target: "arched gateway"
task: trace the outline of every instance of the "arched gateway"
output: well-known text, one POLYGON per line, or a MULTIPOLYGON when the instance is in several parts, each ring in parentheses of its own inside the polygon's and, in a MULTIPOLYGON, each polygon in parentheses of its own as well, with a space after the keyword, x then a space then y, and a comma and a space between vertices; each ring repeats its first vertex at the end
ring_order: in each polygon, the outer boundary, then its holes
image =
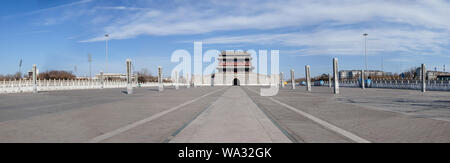
POLYGON ((233 81, 233 86, 239 86, 240 84, 239 79, 235 78, 233 81))
POLYGON ((250 54, 244 51, 222 51, 218 58, 218 65, 217 69, 218 73, 216 74, 217 80, 224 85, 232 85, 237 86, 241 85, 241 80, 243 85, 248 85, 250 78, 255 79, 250 81, 256 81, 256 75, 253 74, 252 71, 255 68, 251 64, 252 58, 250 54))
POLYGON ((278 81, 276 76, 264 74, 260 74, 252 71, 256 68, 251 64, 253 59, 257 64, 257 56, 253 56, 249 53, 245 51, 235 51, 231 50, 229 51, 223 51, 217 56, 218 64, 216 70, 213 74, 207 74, 203 76, 194 76, 195 78, 194 83, 198 85, 225 86, 239 85, 240 86, 263 85, 267 85, 274 81, 278 81))

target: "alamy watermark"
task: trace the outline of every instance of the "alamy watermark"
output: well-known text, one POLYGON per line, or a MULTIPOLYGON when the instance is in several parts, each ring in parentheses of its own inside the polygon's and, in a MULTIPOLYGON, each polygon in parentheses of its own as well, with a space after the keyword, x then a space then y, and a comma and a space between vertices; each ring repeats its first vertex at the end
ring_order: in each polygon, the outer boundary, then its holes
POLYGON ((171 70, 171 76, 175 81, 176 73, 181 73, 181 75, 190 85, 191 83, 195 86, 216 85, 236 85, 259 86, 270 86, 270 88, 260 88, 260 96, 274 96, 278 93, 280 84, 279 57, 279 50, 270 50, 270 76, 268 72, 268 50, 258 50, 258 52, 252 49, 245 51, 239 50, 225 51, 225 54, 232 54, 230 55, 222 56, 222 52, 218 50, 208 50, 203 53, 203 42, 194 42, 194 54, 193 58, 189 51, 182 49, 176 50, 171 54, 171 63, 179 63, 171 70), (204 63, 209 65, 203 65, 204 63))

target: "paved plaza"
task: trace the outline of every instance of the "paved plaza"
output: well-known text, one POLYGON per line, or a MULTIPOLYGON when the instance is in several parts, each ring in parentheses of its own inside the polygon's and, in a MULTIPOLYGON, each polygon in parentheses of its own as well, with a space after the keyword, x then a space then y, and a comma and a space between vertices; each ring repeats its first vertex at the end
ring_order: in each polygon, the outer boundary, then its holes
POLYGON ((312 92, 307 92, 305 87, 298 87, 294 90, 287 88, 281 89, 277 96, 265 97, 259 95, 259 87, 215 87, 179 88, 166 88, 161 93, 155 88, 136 88, 133 95, 127 95, 123 89, 106 89, 41 92, 37 94, 0 94, 0 142, 88 142, 92 143, 115 142, 147 142, 151 143, 206 142, 266 143, 291 142, 297 143, 330 142, 450 142, 450 92, 429 91, 424 93, 414 90, 342 88, 339 95, 332 94, 332 88, 324 87, 312 87, 312 92))

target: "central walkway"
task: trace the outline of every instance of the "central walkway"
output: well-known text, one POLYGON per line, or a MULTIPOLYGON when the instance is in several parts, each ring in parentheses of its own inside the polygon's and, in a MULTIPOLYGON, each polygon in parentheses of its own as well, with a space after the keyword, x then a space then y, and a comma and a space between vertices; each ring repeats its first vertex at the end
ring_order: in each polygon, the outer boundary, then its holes
POLYGON ((283 134, 272 122, 257 106, 243 90, 239 87, 231 87, 206 110, 202 113, 169 142, 176 143, 276 143, 291 142, 286 135, 283 134))

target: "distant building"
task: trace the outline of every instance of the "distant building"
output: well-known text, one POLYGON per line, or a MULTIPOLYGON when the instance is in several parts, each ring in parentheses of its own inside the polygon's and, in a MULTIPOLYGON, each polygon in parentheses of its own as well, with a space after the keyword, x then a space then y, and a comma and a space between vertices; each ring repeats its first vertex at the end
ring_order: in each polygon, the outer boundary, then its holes
MULTIPOLYGON (((427 71, 426 78, 428 80, 448 80, 450 78, 450 74, 449 72, 437 71, 427 71)), ((415 78, 419 80, 420 78, 421 80, 421 73, 422 75, 421 67, 418 67, 416 70, 416 76, 415 78)))
POLYGON ((439 71, 427 71, 427 79, 430 80, 435 80, 439 77, 438 76, 446 75, 450 75, 450 73, 443 72, 439 71))
MULTIPOLYGON (((28 73, 28 79, 31 79, 33 76, 33 70, 29 70, 28 73)), ((39 69, 36 69, 36 76, 39 76, 39 69)))
MULTIPOLYGON (((339 78, 342 79, 353 79, 361 76, 361 71, 363 70, 343 70, 339 71, 339 78)), ((364 73, 366 77, 375 76, 382 76, 392 74, 383 71, 377 70, 365 70, 364 73)))
MULTIPOLYGON (((103 76, 104 79, 120 80, 123 80, 121 79, 125 80, 126 78, 126 74, 116 73, 104 73, 103 76)), ((101 78, 100 74, 96 74, 94 78, 95 79, 99 79, 101 78)))
POLYGON ((437 78, 437 80, 450 80, 450 75, 438 75, 437 78))

